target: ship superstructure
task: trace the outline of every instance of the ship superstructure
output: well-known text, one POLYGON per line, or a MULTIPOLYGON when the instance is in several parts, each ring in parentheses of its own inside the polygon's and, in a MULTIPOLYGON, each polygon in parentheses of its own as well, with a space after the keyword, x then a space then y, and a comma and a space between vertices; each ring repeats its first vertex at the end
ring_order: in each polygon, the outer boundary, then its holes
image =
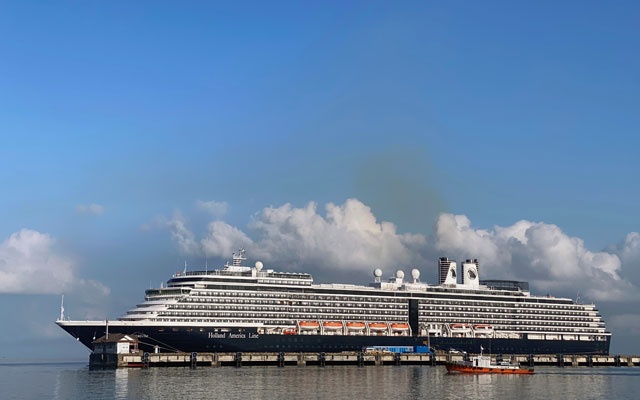
POLYGON ((278 272, 264 267, 258 260, 253 267, 246 266, 245 251, 240 249, 222 269, 175 273, 165 287, 146 290, 144 301, 116 321, 58 321, 59 325, 91 348, 91 341, 107 330, 123 333, 142 333, 156 349, 190 351, 312 351, 355 350, 374 345, 428 345, 436 348, 474 351, 481 345, 502 353, 593 353, 608 354, 611 336, 594 304, 579 304, 570 299, 531 295, 526 282, 504 281, 479 281, 478 260, 467 260, 461 264, 459 283, 457 262, 441 258, 438 266, 440 283, 432 286, 420 281, 420 271, 413 269, 409 280, 398 270, 391 279, 383 280, 381 269, 374 270, 374 281, 368 286, 345 284, 314 284, 311 274, 278 272))

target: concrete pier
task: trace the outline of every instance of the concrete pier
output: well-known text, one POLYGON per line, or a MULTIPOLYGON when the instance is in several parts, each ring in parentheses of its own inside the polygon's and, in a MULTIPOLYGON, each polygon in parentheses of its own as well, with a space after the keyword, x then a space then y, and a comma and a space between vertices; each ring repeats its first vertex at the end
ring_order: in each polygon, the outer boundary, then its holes
MULTIPOLYGON (((462 354, 440 353, 404 353, 370 352, 312 353, 185 353, 145 353, 140 352, 133 354, 102 354, 94 353, 90 355, 90 368, 146 367, 181 366, 194 368, 202 366, 213 367, 231 366, 236 368, 258 365, 269 365, 281 367, 290 366, 325 366, 336 365, 373 366, 396 365, 421 365, 430 366, 441 365, 448 361, 461 361, 466 356, 462 354)), ((620 355, 491 355, 495 358, 514 359, 523 365, 532 366, 582 367, 631 367, 640 366, 640 356, 620 355)))

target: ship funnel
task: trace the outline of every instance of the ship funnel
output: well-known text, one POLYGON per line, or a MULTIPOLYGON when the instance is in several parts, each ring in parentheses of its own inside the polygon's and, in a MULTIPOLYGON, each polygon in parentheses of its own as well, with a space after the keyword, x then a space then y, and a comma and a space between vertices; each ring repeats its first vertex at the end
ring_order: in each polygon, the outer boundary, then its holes
POLYGON ((468 287, 477 288, 479 287, 479 279, 478 272, 477 259, 475 262, 471 262, 471 260, 467 260, 467 262, 463 263, 462 267, 463 271, 463 284, 468 287))
POLYGON ((447 269, 447 273, 445 278, 443 282, 442 283, 446 285, 456 285, 457 283, 457 263, 454 261, 450 261, 447 269))

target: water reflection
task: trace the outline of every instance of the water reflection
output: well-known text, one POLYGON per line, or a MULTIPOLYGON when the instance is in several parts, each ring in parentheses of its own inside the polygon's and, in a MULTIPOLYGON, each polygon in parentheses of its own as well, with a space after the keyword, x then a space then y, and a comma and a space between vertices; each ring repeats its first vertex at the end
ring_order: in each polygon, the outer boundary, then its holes
POLYGON ((0 380, 4 399, 47 398, 70 400, 81 399, 145 399, 168 398, 195 399, 240 399, 245 400, 269 398, 353 399, 382 398, 425 399, 429 398, 446 399, 482 399, 511 398, 547 400, 551 398, 576 399, 636 398, 640 388, 640 368, 537 368, 535 375, 521 376, 447 374, 444 367, 415 366, 355 367, 350 366, 304 367, 265 367, 221 368, 201 367, 194 370, 187 368, 161 368, 105 370, 90 370, 84 365, 34 365, 36 366, 1 368, 0 380))

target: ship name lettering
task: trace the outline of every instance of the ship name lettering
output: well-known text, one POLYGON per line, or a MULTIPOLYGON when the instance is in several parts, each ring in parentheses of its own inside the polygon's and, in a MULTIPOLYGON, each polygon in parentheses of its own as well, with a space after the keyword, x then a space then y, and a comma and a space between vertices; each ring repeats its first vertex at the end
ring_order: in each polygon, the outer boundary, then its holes
POLYGON ((226 337, 226 334, 224 333, 218 333, 210 332, 209 331, 208 336, 209 339, 224 338, 226 337))
POLYGON ((229 334, 229 338, 246 338, 246 336, 245 334, 231 333, 229 334))

